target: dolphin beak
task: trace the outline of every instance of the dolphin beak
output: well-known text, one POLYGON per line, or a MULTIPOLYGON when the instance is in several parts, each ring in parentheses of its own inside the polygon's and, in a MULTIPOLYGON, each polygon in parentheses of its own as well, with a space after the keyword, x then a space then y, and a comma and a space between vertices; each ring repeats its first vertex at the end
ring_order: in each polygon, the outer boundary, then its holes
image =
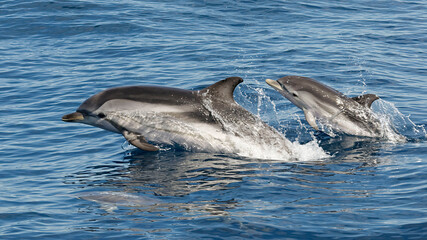
POLYGON ((62 121, 67 122, 75 122, 79 121, 84 120, 84 116, 80 113, 79 112, 75 112, 70 114, 65 115, 62 117, 62 121))
POLYGON ((276 81, 271 79, 266 79, 266 83, 275 89, 279 91, 283 91, 284 90, 280 84, 276 81))

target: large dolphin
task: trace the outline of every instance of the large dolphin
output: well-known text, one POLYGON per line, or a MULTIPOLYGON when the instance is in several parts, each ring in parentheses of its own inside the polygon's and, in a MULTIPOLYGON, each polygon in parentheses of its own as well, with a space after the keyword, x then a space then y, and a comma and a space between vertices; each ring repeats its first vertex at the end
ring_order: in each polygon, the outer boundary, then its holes
POLYGON ((264 123, 256 116, 246 110, 234 101, 233 94, 235 87, 244 80, 238 77, 230 77, 199 91, 193 91, 173 88, 154 86, 134 86, 111 88, 94 95, 82 103, 76 112, 62 116, 62 121, 84 123, 122 134, 129 143, 140 149, 148 151, 156 151, 160 148, 155 144, 178 145, 192 151, 209 151, 231 153, 238 151, 241 144, 257 144, 263 146, 264 150, 273 149, 279 149, 285 154, 289 154, 290 142, 278 131, 264 123))
POLYGON ((314 129, 319 130, 318 123, 324 124, 333 130, 352 135, 370 137, 389 137, 387 135, 399 136, 388 126, 385 126, 372 111, 370 108, 372 103, 380 97, 374 94, 366 94, 361 96, 350 98, 339 92, 311 78, 298 76, 286 76, 276 80, 267 79, 266 82, 298 107, 303 110, 307 121, 314 129))

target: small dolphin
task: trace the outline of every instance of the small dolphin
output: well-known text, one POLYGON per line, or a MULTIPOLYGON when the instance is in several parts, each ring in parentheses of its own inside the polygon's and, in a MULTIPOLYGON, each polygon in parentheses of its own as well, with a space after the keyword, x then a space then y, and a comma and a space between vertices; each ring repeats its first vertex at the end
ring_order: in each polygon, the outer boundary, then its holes
POLYGON ((278 91, 295 105, 303 110, 307 121, 314 129, 319 130, 318 122, 324 124, 334 130, 351 135, 370 137, 385 137, 386 132, 383 125, 375 115, 370 108, 372 103, 380 97, 374 94, 366 94, 361 96, 350 98, 339 92, 313 79, 299 76, 287 76, 279 79, 277 81, 269 79, 265 82, 278 91))
POLYGON ((230 77, 199 91, 193 91, 173 88, 153 86, 137 86, 119 87, 105 90, 89 98, 80 105, 76 112, 62 116, 62 120, 66 122, 77 122, 91 125, 122 134, 129 143, 140 149, 148 151, 156 151, 160 148, 154 143, 183 146, 186 150, 196 151, 208 151, 228 153, 234 153, 239 150, 239 144, 250 143, 261 145, 268 149, 274 148, 279 149, 285 154, 289 153, 290 142, 276 130, 263 122, 257 117, 246 110, 234 101, 233 94, 235 87, 244 80, 238 77, 230 77))

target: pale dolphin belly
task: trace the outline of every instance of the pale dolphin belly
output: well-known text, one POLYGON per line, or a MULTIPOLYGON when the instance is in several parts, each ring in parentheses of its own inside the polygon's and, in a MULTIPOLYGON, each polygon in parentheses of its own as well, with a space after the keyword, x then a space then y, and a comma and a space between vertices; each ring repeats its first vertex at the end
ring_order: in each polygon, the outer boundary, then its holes
POLYGON ((225 127, 217 123, 209 123, 198 121, 194 118, 186 117, 177 113, 165 113, 125 111, 121 111, 108 114, 108 119, 122 126, 130 131, 144 135, 147 141, 169 145, 177 145, 189 151, 207 151, 227 153, 235 153, 239 155, 264 158, 265 155, 272 156, 277 156, 277 159, 289 156, 289 141, 279 133, 263 125, 262 121, 258 124, 250 124, 225 122, 225 127))
POLYGON ((225 151, 223 144, 219 144, 226 140, 226 135, 218 125, 205 123, 189 118, 180 118, 171 113, 145 112, 119 111, 121 112, 109 113, 107 118, 130 131, 138 133, 144 136, 147 141, 172 145, 178 144, 188 150, 193 151, 199 151, 203 149, 210 150, 218 150, 219 147, 222 151, 225 151))

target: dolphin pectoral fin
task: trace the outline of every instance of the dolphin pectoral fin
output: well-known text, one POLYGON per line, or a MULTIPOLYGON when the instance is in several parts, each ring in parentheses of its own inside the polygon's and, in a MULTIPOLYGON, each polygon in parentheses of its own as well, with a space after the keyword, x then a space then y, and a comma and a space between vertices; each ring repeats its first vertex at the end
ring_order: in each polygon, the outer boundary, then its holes
POLYGON ((372 104, 375 100, 379 99, 379 97, 377 95, 373 94, 367 94, 363 95, 351 98, 360 104, 369 108, 370 108, 372 104))
POLYGON ((148 143, 145 139, 143 135, 136 133, 128 131, 127 129, 121 126, 111 119, 109 122, 120 132, 122 133, 122 134, 129 143, 138 148, 142 150, 149 151, 157 151, 160 149, 159 148, 153 145, 148 143))
POLYGON ((153 145, 148 143, 142 135, 136 133, 130 132, 126 130, 124 130, 123 129, 122 134, 129 143, 138 148, 142 150, 149 151, 158 151, 159 149, 159 148, 153 145))
POLYGON ((307 110, 304 110, 304 112, 306 120, 309 124, 311 126, 316 130, 319 130, 319 128, 316 123, 316 119, 315 118, 311 112, 307 110))

